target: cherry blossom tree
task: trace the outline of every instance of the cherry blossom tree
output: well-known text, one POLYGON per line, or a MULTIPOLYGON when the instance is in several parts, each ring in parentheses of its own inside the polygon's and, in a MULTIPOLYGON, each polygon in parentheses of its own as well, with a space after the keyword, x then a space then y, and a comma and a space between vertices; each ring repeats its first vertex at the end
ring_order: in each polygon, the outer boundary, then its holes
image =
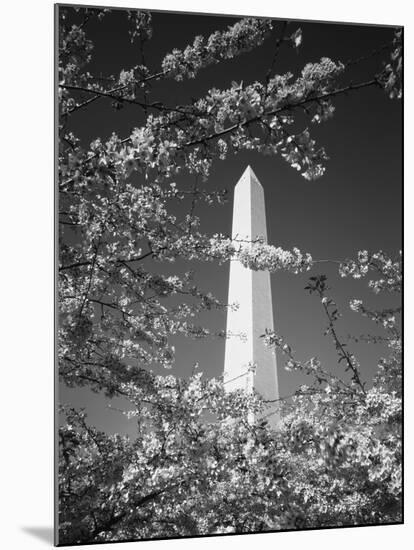
MULTIPOLYGON (((75 24, 67 8, 59 7, 59 348, 59 377, 68 387, 86 387, 110 397, 123 397, 131 404, 127 415, 137 422, 137 439, 109 435, 89 425, 85 412, 62 404, 62 423, 59 433, 59 542, 64 544, 222 533, 401 521, 401 345, 398 324, 399 309, 371 310, 356 298, 349 307, 383 327, 390 354, 379 363, 377 377, 368 388, 362 380, 358 362, 343 343, 335 327, 339 314, 323 277, 312 277, 307 290, 320 299, 328 321, 327 334, 332 338, 345 372, 343 379, 329 373, 315 357, 301 364, 280 336, 267 332, 263 342, 287 355, 286 367, 313 377, 315 383, 299 388, 293 397, 271 404, 254 395, 226 391, 221 379, 204 380, 197 372, 188 379, 151 373, 152 364, 172 369, 175 357, 170 335, 205 336, 210 332, 196 324, 198 313, 209 309, 233 307, 197 287, 190 272, 166 276, 156 266, 180 260, 223 263, 235 258, 251 269, 300 273, 316 265, 310 254, 266 244, 259 236, 252 243, 202 231, 193 206, 201 200, 214 208, 225 199, 223 192, 209 190, 208 178, 213 163, 245 149, 280 156, 309 181, 323 176, 326 153, 313 139, 311 127, 333 117, 335 96, 370 86, 394 99, 401 97, 401 30, 397 30, 381 72, 362 82, 346 82, 346 64, 326 58, 305 65, 299 74, 276 74, 273 63, 283 48, 299 48, 302 41, 301 30, 279 21, 247 18, 208 37, 197 37, 185 49, 168 52, 155 73, 144 62, 104 78, 88 71, 94 47, 87 33, 89 20, 108 17, 111 10, 80 8, 75 24), (208 66, 243 55, 267 40, 276 26, 275 57, 263 81, 210 90, 204 96, 182 105, 169 105, 152 97, 152 82, 193 79, 208 66), (127 135, 95 139, 85 148, 71 127, 72 115, 105 98, 118 110, 130 103, 142 110, 145 122, 127 135), (277 406, 283 412, 279 431, 272 432, 265 419, 277 406), (190 191, 178 185, 182 174, 193 174, 201 184, 190 191), (192 208, 180 219, 174 204, 190 200, 192 208)), ((359 278, 376 273, 369 285, 375 293, 401 291, 401 260, 362 251, 356 260, 341 263, 340 275, 359 278)), ((134 45, 142 48, 152 37, 151 13, 132 10, 125 15, 125 27, 134 45)))

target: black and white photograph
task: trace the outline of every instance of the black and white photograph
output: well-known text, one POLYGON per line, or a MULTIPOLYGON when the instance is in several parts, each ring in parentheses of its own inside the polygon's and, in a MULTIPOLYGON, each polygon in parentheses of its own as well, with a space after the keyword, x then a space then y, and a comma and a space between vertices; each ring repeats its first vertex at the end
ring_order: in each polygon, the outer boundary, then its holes
POLYGON ((276 545, 281 532, 403 524, 403 369, 402 364, 403 56, 404 22, 390 15, 389 24, 371 24, 370 20, 328 21, 275 17, 187 12, 148 9, 148 5, 120 7, 55 4, 55 203, 56 209, 55 508, 55 544, 59 546, 272 533, 276 545))

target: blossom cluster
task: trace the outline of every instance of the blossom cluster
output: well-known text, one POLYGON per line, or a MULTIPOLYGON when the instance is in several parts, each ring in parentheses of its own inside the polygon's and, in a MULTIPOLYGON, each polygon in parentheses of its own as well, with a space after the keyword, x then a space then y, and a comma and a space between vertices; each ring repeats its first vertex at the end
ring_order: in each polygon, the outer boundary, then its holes
POLYGON ((247 268, 255 270, 266 270, 273 272, 281 269, 290 271, 297 273, 311 269, 313 262, 310 253, 302 254, 298 248, 294 247, 292 251, 286 251, 279 247, 275 247, 264 243, 255 243, 250 246, 249 245, 241 246, 236 255, 237 259, 247 268))
POLYGON ((131 43, 135 41, 138 37, 142 40, 148 40, 152 38, 152 34, 151 19, 152 21, 151 13, 147 11, 137 10, 128 11, 128 19, 132 25, 130 26, 132 27, 129 32, 131 43))
POLYGON ((173 77, 179 81, 185 77, 194 79, 200 69, 212 64, 226 59, 230 59, 261 44, 264 40, 272 28, 272 20, 245 18, 223 32, 218 31, 214 33, 206 40, 201 36, 196 37, 193 44, 184 50, 173 49, 172 53, 166 55, 162 63, 163 71, 169 76, 173 77))
POLYGON ((382 251, 370 254, 365 250, 359 251, 357 260, 347 260, 340 265, 339 272, 342 277, 350 276, 356 279, 366 276, 369 271, 373 271, 380 278, 369 280, 369 286, 376 294, 382 291, 397 292, 401 292, 402 278, 401 251, 400 254, 400 259, 392 259, 389 255, 382 251))
POLYGON ((389 61, 385 66, 380 78, 381 83, 388 96, 392 99, 400 99, 402 96, 402 82, 403 74, 402 51, 403 46, 402 41, 402 35, 403 33, 402 28, 398 28, 395 32, 393 43, 393 47, 389 61))

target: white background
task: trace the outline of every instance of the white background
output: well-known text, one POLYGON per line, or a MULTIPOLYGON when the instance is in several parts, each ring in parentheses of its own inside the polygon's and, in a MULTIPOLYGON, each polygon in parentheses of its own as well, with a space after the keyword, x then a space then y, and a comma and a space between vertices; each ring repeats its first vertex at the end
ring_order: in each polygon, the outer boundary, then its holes
MULTIPOLYGON (((1 428, 0 545, 7 550, 47 548, 53 544, 50 535, 53 518, 53 264, 53 3, 49 0, 8 0, 1 9, 0 118, 1 161, 0 228, 0 334, 1 428), (38 533, 46 533, 47 540, 38 533)), ((406 146, 405 244, 407 281, 405 290, 406 312, 413 306, 411 280, 413 269, 413 227, 410 220, 413 195, 410 164, 411 159, 413 99, 412 64, 414 20, 407 0, 380 1, 346 0, 297 0, 283 3, 237 0, 175 0, 171 2, 156 0, 95 2, 90 4, 234 14, 262 15, 278 17, 405 25, 405 57, 406 77, 405 124, 406 146)), ((397 546, 400 550, 410 547, 409 540, 414 537, 412 496, 413 460, 411 432, 413 379, 412 366, 413 347, 410 335, 412 324, 406 314, 406 418, 405 422, 406 442, 405 477, 406 486, 405 525, 335 530, 137 543, 130 543, 143 550, 205 548, 227 549, 260 546, 264 549, 278 547, 318 549, 366 548, 387 549, 397 546)), ((129 548, 117 545, 98 545, 94 548, 129 548)))

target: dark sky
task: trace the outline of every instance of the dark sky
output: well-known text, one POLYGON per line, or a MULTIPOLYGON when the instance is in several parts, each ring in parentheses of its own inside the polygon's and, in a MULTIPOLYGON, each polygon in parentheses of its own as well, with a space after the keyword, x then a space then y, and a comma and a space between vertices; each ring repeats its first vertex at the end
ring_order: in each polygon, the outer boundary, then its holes
MULTIPOLYGON (((232 199, 232 191, 247 164, 251 165, 265 190, 269 243, 290 250, 294 245, 318 258, 339 260, 355 256, 359 249, 382 250, 395 254, 401 247, 402 174, 402 103, 390 99, 378 89, 369 88, 338 97, 335 102, 336 110, 334 118, 319 127, 312 126, 313 135, 330 157, 325 175, 317 182, 308 182, 280 158, 245 152, 214 164, 207 186, 213 189, 227 188, 232 199)), ((301 360, 317 355, 329 369, 335 371, 337 361, 331 341, 322 335, 325 325, 322 309, 315 296, 309 296, 303 289, 310 274, 326 273, 335 299, 344 315, 337 327, 343 336, 371 332, 371 324, 349 310, 348 303, 351 297, 366 299, 368 304, 378 306, 379 298, 365 290, 367 282, 340 279, 334 264, 321 264, 307 274, 298 276, 285 273, 271 274, 276 331, 285 336, 301 360)), ((392 39, 394 29, 385 27, 295 21, 289 23, 289 33, 301 26, 303 33, 303 43, 298 53, 288 47, 282 49, 274 70, 279 73, 290 72, 296 74, 308 62, 315 62, 325 57, 344 62, 367 55, 392 39)), ((233 60, 203 70, 197 79, 179 83, 169 80, 154 84, 152 100, 166 101, 170 106, 204 95, 211 87, 226 88, 234 81, 247 83, 264 78, 269 65, 280 26, 276 20, 273 34, 262 46, 233 60)), ((198 34, 207 36, 216 30, 222 30, 237 20, 229 17, 155 12, 153 16, 153 37, 146 48, 146 61, 154 72, 158 70, 165 54, 175 48, 184 48, 198 34)), ((86 28, 95 45, 90 71, 95 74, 116 74, 140 62, 139 49, 129 41, 126 12, 115 10, 100 23, 93 21, 86 28)), ((70 124, 86 146, 95 137, 108 138, 113 131, 126 138, 132 128, 143 123, 142 114, 137 106, 128 106, 116 113, 103 98, 74 115, 70 124)), ((224 359, 224 340, 218 339, 204 341, 175 338, 177 361, 171 372, 179 376, 189 375, 196 360, 207 377, 222 374, 224 359)), ((90 422, 112 431, 133 433, 133 427, 116 412, 106 410, 106 400, 86 390, 71 390, 61 387, 60 401, 88 407, 90 422)), ((227 295, 229 265, 179 263, 178 270, 195 269, 200 288, 211 291, 225 302, 227 295)), ((202 228, 209 232, 231 233, 232 200, 215 210, 200 205, 196 213, 202 218, 202 228)), ((370 381, 382 349, 375 346, 358 344, 351 348, 361 361, 364 380, 370 381)), ((368 80, 381 68, 381 54, 351 67, 345 76, 356 83, 368 80)), ((288 395, 305 380, 284 371, 279 357, 279 379, 281 395, 288 395)), ((208 312, 199 321, 218 331, 225 328, 225 312, 208 312)), ((173 272, 175 267, 149 261, 146 266, 152 271, 173 272)), ((184 176, 176 180, 180 187, 193 185, 193 177, 184 176)), ((392 303, 387 296, 380 305, 392 303)), ((114 406, 125 406, 120 400, 114 406)))

